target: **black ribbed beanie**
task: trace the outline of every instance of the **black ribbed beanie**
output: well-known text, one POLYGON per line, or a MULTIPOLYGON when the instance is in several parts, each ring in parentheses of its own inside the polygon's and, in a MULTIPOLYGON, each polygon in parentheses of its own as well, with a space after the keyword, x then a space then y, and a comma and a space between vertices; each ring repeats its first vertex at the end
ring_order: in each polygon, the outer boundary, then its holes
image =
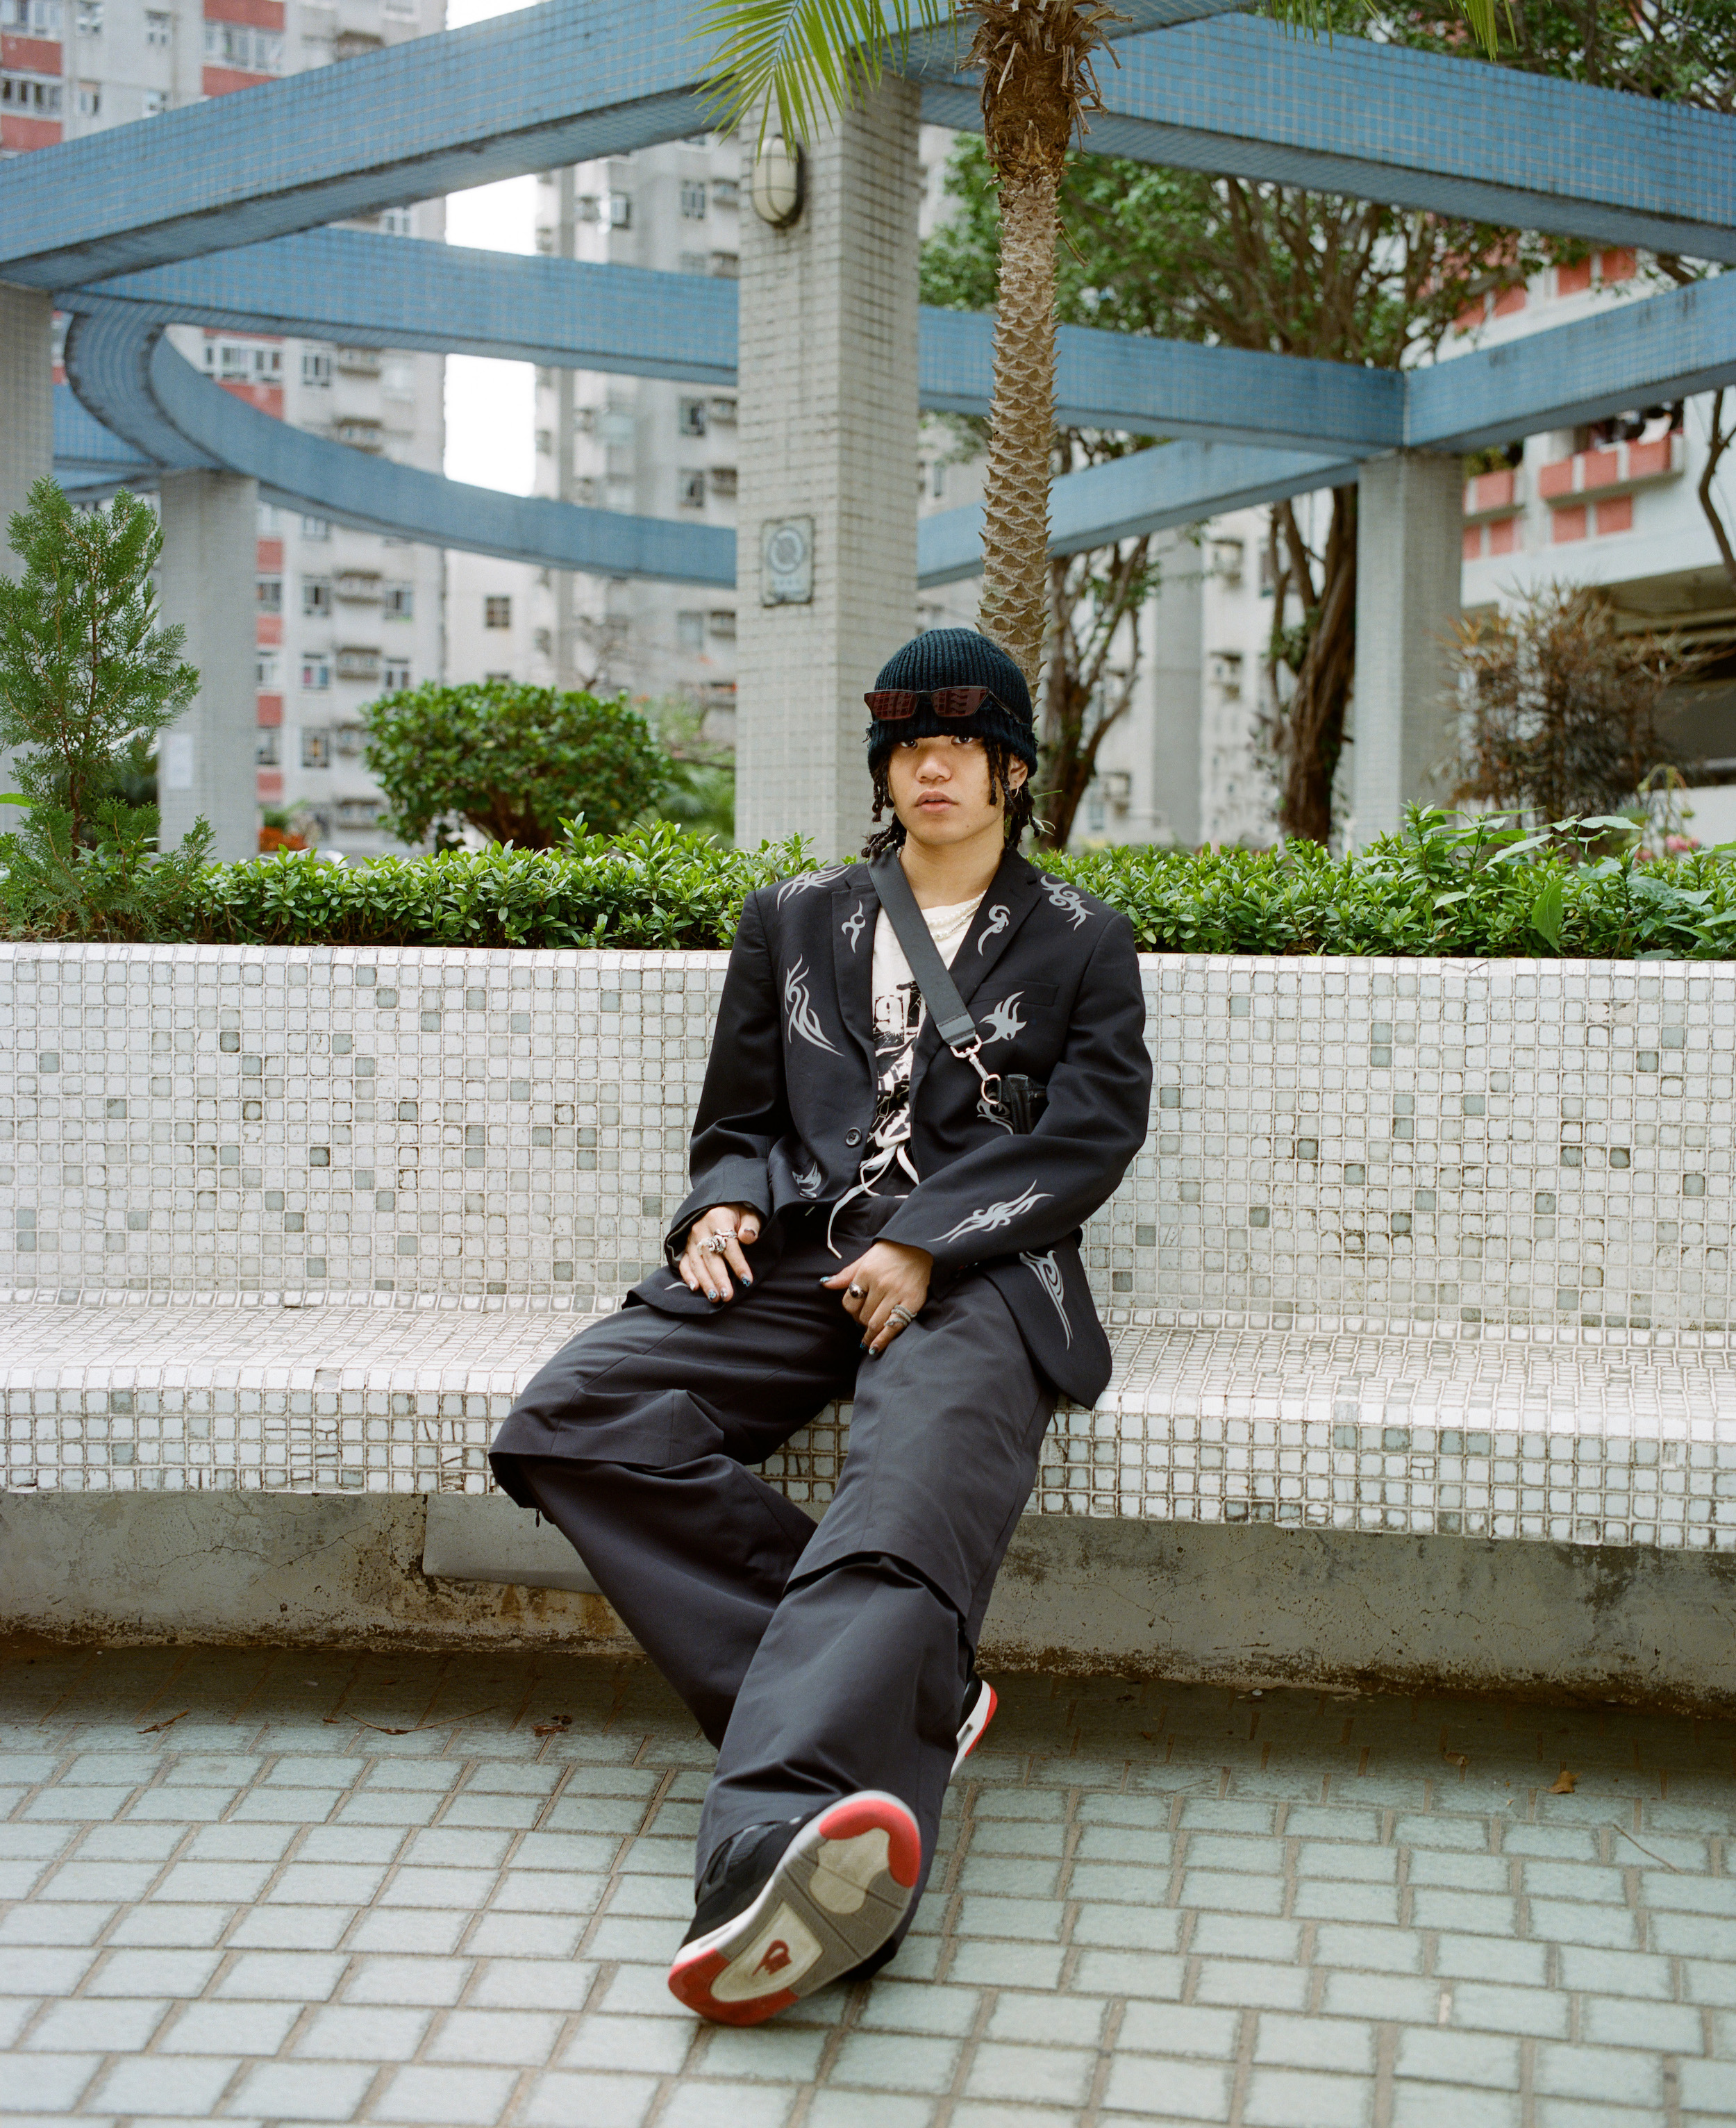
POLYGON ((1029 689, 1011 657, 976 630, 947 627, 921 634, 893 655, 876 676, 875 691, 905 690, 923 692, 953 686, 979 686, 989 689, 1003 710, 988 701, 969 717, 942 718, 927 704, 919 705, 913 718, 891 722, 873 720, 866 734, 870 770, 877 769, 901 739, 932 736, 973 736, 1000 740, 1034 772, 1038 759, 1029 689))

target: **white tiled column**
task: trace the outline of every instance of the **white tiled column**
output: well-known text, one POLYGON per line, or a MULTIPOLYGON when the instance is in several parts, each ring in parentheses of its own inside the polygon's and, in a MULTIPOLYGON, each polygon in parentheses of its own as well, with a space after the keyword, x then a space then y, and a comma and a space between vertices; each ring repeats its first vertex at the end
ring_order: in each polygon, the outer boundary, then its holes
MULTIPOLYGON (((53 441, 52 422, 53 305, 48 293, 0 282, 0 572, 17 578, 21 566, 6 535, 12 516, 24 507, 32 483, 52 472, 53 441)), ((15 808, 0 808, 0 833, 21 827, 25 815, 15 808)), ((0 790, 12 790, 9 755, 0 748, 0 790)))
POLYGON ((855 854, 868 824, 870 788, 861 743, 868 718, 861 698, 885 658, 915 632, 918 89, 889 78, 863 111, 851 112, 807 151, 806 200, 800 218, 787 231, 771 229, 747 205, 749 170, 742 172, 739 388, 738 839, 745 845, 799 831, 813 838, 822 858, 855 854), (766 526, 801 518, 813 520, 812 601, 770 606, 761 604, 761 539, 766 526))
POLYGON ((162 848, 173 848, 201 815, 215 833, 211 854, 221 860, 239 860, 257 854, 255 645, 257 482, 242 476, 197 471, 164 474, 160 485, 164 540, 159 577, 163 620, 187 628, 184 657, 201 671, 201 689, 192 707, 159 741, 158 777, 162 848))
POLYGON ((1352 772, 1354 840, 1359 845, 1400 826, 1406 802, 1447 803, 1452 786, 1453 715, 1446 698, 1451 672, 1447 639, 1461 609, 1463 470, 1458 456, 1404 452, 1367 461, 1361 469, 1359 498, 1357 625, 1352 772))

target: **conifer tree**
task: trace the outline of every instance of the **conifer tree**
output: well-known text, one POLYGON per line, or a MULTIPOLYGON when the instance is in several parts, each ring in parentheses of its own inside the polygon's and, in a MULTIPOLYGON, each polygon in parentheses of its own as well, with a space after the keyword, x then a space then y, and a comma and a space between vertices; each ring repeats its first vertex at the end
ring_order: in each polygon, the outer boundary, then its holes
POLYGON ((31 487, 26 508, 10 520, 9 540, 25 566, 17 582, 0 575, 0 747, 11 750, 17 796, 31 808, 30 840, 70 862, 105 829, 111 836, 140 826, 122 792, 128 749, 136 739, 148 742, 175 720, 197 695, 200 675, 182 658, 185 630, 159 625, 152 571, 162 546, 162 531, 148 506, 123 489, 107 506, 78 512, 53 479, 44 477, 31 487))

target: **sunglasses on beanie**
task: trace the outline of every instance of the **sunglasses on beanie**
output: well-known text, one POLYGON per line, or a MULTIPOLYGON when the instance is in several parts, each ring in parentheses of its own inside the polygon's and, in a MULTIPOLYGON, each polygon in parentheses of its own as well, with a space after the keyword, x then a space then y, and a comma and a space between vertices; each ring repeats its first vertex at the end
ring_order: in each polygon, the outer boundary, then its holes
POLYGON ((979 686, 953 686, 927 691, 877 690, 865 693, 864 700, 874 717, 879 721, 894 722, 913 719, 921 705, 928 704, 936 715, 943 718, 962 718, 973 715, 987 702, 1005 712, 1005 706, 988 688, 979 686))

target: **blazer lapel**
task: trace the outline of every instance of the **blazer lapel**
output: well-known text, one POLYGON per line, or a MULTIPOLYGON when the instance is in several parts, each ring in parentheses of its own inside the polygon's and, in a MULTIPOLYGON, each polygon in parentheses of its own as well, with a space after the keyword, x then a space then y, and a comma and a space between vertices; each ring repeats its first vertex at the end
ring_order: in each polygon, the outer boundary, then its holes
POLYGON ((873 1080, 875 1062, 872 991, 873 948, 879 905, 865 865, 856 865, 831 888, 830 901, 832 959, 841 1022, 857 1044, 873 1080))
POLYGON ((1036 870, 1016 853, 1008 852, 973 919, 971 929, 950 967, 962 1000, 968 1005, 1043 895, 1045 881, 1036 870))

